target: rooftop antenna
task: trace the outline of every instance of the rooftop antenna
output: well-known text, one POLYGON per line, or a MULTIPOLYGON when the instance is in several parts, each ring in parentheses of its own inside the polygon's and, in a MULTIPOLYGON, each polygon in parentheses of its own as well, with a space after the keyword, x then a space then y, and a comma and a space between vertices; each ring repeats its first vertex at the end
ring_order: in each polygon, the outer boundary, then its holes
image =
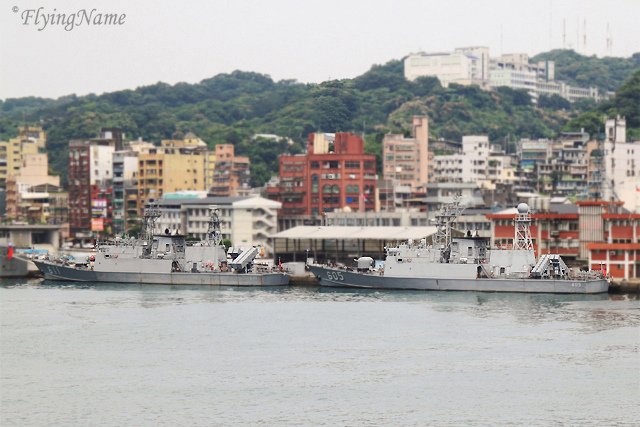
POLYGON ((567 48, 566 43, 566 18, 564 18, 563 21, 563 27, 562 44, 562 48, 565 49, 567 48))
POLYGON ((553 49, 552 35, 553 21, 552 16, 553 4, 553 0, 550 0, 549 3, 549 50, 553 49))
POLYGON ((586 54, 587 50, 587 30, 586 17, 583 21, 583 50, 586 54))
POLYGON ((610 24, 608 23, 607 22, 606 33, 606 54, 609 56, 613 55, 612 54, 612 40, 610 28, 610 24))
POLYGON ((576 46, 575 50, 577 54, 580 50, 580 32, 579 17, 577 17, 576 20, 576 46))

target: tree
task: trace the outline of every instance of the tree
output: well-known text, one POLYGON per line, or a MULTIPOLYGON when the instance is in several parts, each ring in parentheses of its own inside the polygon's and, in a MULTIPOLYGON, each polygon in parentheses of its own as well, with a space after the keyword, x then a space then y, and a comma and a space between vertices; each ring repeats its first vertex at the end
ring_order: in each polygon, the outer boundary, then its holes
POLYGON ((538 107, 553 110, 571 110, 572 107, 571 102, 562 97, 555 94, 550 96, 541 95, 538 100, 538 107))
POLYGON ((222 242, 225 248, 225 252, 226 251, 232 246, 232 243, 230 239, 223 239, 222 242))

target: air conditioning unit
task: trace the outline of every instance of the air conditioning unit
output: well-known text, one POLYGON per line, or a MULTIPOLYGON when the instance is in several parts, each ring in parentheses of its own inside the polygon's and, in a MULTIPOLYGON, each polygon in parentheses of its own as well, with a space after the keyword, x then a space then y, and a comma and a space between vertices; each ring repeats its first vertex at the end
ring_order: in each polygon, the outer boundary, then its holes
POLYGON ((326 177, 328 179, 335 179, 335 175, 333 174, 327 174, 326 177))

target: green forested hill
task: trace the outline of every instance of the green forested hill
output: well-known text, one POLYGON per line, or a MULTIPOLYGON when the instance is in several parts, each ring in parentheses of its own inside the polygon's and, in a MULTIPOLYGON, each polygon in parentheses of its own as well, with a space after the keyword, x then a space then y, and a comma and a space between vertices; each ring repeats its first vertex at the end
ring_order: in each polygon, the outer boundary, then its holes
POLYGON ((585 56, 570 50, 553 50, 534 56, 531 60, 535 62, 545 60, 555 61, 555 76, 557 80, 564 81, 572 85, 584 87, 594 86, 604 91, 614 91, 635 71, 640 70, 640 51, 628 58, 585 56))
MULTIPOLYGON (((367 151, 380 155, 380 143, 385 132, 409 132, 411 115, 426 114, 430 117, 430 137, 458 140, 465 134, 487 134, 492 141, 516 140, 521 137, 537 138, 553 136, 567 126, 579 126, 585 122, 597 132, 599 128, 581 114, 584 108, 599 108, 598 113, 614 110, 614 106, 571 105, 552 99, 542 99, 539 107, 533 106, 527 93, 503 88, 491 92, 472 87, 453 85, 444 89, 435 78, 422 78, 410 83, 404 79, 402 61, 396 60, 377 66, 353 79, 333 80, 318 84, 304 84, 289 80, 274 81, 266 75, 239 71, 219 75, 196 84, 179 83, 175 85, 160 83, 135 89, 95 95, 63 97, 55 100, 36 98, 10 99, 0 103, 0 139, 15 136, 17 126, 25 122, 42 124, 48 134, 48 148, 53 170, 66 178, 67 141, 74 138, 95 137, 102 126, 117 126, 123 128, 128 137, 153 141, 173 137, 192 131, 212 146, 224 142, 235 144, 237 153, 251 157, 253 185, 262 185, 277 169, 277 156, 285 150, 292 152, 301 152, 307 134, 314 131, 350 131, 366 134, 367 151), (253 133, 273 133, 292 138, 294 145, 249 141, 253 133)), ((625 63, 630 60, 615 58, 625 63)))
POLYGON ((602 124, 605 117, 612 117, 618 115, 626 117, 627 131, 627 140, 640 140, 640 70, 634 73, 616 92, 614 97, 602 103, 592 110, 583 112, 578 116, 570 121, 565 125, 565 129, 585 128, 592 135, 602 132, 602 124))

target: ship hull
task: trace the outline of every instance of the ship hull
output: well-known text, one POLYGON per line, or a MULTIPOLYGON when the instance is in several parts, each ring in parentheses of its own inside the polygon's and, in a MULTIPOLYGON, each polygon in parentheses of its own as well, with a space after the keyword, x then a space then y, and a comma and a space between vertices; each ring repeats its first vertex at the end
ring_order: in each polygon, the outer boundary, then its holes
POLYGON ((319 280, 321 286, 348 288, 386 289, 407 290, 463 291, 500 292, 541 293, 578 294, 589 294, 604 293, 608 291, 608 282, 603 279, 582 280, 548 279, 464 279, 442 278, 392 277, 348 271, 341 269, 315 265, 310 265, 309 269, 319 280))
POLYGON ((140 284, 192 285, 221 286, 285 286, 289 284, 289 277, 283 273, 241 273, 223 272, 209 273, 205 272, 199 273, 182 272, 162 273, 152 273, 146 272, 142 273, 124 272, 106 272, 82 269, 41 261, 33 261, 47 280, 83 282, 89 282, 95 284, 105 283, 140 284))
POLYGON ((26 277, 29 273, 29 260, 22 258, 18 256, 13 256, 10 260, 6 254, 6 247, 0 247, 0 278, 5 277, 26 277))

